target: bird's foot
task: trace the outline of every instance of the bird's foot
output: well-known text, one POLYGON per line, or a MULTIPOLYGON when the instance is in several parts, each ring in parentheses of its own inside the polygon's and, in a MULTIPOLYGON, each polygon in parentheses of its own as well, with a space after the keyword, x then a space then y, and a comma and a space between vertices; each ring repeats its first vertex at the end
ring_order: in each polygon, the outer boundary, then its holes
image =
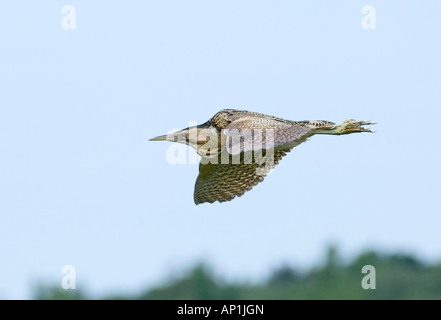
POLYGON ((330 128, 329 133, 331 134, 335 134, 340 135, 353 133, 362 132, 374 132, 367 128, 364 128, 363 125, 374 125, 375 123, 368 121, 359 121, 351 119, 345 121, 340 124, 330 128))

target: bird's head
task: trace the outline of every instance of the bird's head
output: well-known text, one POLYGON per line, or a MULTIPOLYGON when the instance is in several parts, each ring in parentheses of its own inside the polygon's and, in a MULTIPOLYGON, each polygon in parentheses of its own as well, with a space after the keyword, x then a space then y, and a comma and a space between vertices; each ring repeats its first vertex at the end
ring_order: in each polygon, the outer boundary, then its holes
POLYGON ((186 144, 194 148, 198 154, 204 157, 213 157, 217 155, 220 149, 221 143, 221 131, 226 128, 231 121, 230 118, 235 110, 226 109, 218 112, 208 121, 199 125, 189 127, 178 131, 163 135, 150 139, 150 141, 168 141, 186 144))

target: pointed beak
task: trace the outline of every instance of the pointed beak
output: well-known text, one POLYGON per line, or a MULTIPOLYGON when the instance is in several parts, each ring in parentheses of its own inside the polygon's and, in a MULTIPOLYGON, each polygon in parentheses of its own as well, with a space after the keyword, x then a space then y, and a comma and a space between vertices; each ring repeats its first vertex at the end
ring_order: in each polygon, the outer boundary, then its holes
POLYGON ((208 122, 199 125, 190 127, 174 132, 149 139, 151 141, 166 141, 175 142, 192 145, 193 147, 197 146, 199 142, 198 140, 199 138, 203 140, 202 142, 206 142, 206 137, 212 137, 213 140, 217 141, 217 133, 216 129, 211 128, 208 122))
POLYGON ((175 142, 186 143, 188 140, 188 136, 189 128, 187 128, 182 130, 164 135, 159 136, 149 139, 149 141, 166 141, 175 142))
POLYGON ((160 136, 159 136, 149 139, 149 141, 166 141, 170 139, 168 139, 169 135, 162 135, 160 136))

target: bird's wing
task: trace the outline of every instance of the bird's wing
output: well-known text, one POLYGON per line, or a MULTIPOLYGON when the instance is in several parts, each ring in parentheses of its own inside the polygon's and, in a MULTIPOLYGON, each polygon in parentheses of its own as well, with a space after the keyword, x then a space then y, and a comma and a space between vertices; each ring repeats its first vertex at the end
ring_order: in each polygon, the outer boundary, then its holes
POLYGON ((274 158, 269 161, 265 161, 261 163, 254 161, 250 163, 246 163, 244 155, 240 157, 240 164, 228 163, 222 165, 220 156, 217 163, 203 162, 207 159, 202 158, 199 168, 199 174, 195 184, 194 197, 195 204, 207 202, 212 203, 216 201, 222 202, 229 201, 236 197, 241 195, 250 190, 256 185, 263 180, 266 175, 277 165, 281 158, 287 154, 292 148, 274 151, 274 158))
POLYGON ((232 121, 222 132, 226 137, 225 147, 229 154, 237 155, 243 152, 258 151, 264 149, 285 149, 292 148, 303 142, 312 135, 311 131, 309 128, 293 123, 295 122, 280 121, 280 122, 273 120, 270 125, 264 121, 244 124, 239 121, 232 121), (252 130, 248 128, 252 126, 252 130))

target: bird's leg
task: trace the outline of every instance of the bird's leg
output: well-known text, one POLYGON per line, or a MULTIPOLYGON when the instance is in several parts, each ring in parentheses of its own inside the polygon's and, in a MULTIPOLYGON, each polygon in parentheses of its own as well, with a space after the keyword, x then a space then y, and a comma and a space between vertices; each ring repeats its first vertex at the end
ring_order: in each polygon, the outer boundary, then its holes
POLYGON ((375 123, 368 121, 359 121, 351 119, 343 122, 341 124, 335 125, 331 127, 325 128, 321 128, 317 129, 315 133, 320 134, 327 134, 340 135, 353 133, 364 132, 374 132, 367 128, 364 128, 363 125, 374 125, 375 123))

